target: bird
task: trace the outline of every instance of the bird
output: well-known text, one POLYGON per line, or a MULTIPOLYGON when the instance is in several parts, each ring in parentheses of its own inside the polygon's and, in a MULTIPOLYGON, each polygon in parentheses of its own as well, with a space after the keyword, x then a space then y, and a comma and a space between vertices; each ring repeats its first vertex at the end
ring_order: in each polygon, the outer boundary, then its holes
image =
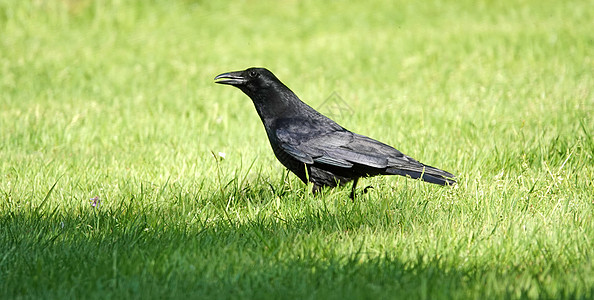
POLYGON ((239 89, 251 99, 263 124, 272 149, 277 159, 290 171, 306 184, 309 182, 313 183, 312 193, 316 194, 324 187, 338 187, 352 181, 350 198, 354 200, 356 188, 359 178, 381 175, 399 175, 443 186, 450 186, 456 183, 455 176, 449 172, 421 163, 391 146, 363 135, 351 132, 305 103, 270 71, 265 68, 252 67, 245 70, 222 73, 214 78, 215 83, 233 86, 239 89))

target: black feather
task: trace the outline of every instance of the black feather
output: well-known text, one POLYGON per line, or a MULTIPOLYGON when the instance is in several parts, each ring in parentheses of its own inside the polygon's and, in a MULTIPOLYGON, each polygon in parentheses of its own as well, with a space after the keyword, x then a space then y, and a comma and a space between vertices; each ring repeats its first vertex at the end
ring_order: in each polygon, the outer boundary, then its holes
POLYGON ((243 71, 225 73, 215 77, 217 83, 236 86, 251 98, 263 123, 273 150, 278 160, 304 182, 311 181, 314 185, 314 192, 324 186, 333 187, 354 180, 352 198, 358 178, 379 175, 401 175, 440 185, 451 185, 457 183, 451 173, 421 163, 390 146, 368 137, 351 132, 315 110, 303 102, 271 72, 262 68, 250 68, 243 71))

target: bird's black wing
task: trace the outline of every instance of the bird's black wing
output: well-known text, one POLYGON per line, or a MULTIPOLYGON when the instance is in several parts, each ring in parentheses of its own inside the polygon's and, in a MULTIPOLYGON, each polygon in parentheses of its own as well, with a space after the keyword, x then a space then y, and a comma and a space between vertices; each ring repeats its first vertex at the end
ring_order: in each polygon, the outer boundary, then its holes
POLYGON ((338 147, 345 143, 339 139, 320 139, 321 136, 317 132, 303 131, 303 128, 290 126, 277 129, 275 133, 275 139, 280 147, 282 149, 294 158, 303 163, 310 164, 318 163, 345 168, 351 168, 354 164, 337 156, 329 155, 325 149, 338 147))
POLYGON ((380 169, 384 169, 388 167, 404 167, 412 164, 422 166, 421 164, 392 147, 367 137, 353 133, 344 129, 312 134, 309 132, 293 131, 291 127, 276 129, 276 136, 279 146, 294 158, 304 163, 312 164, 317 163, 329 165, 337 167, 350 168, 357 164, 380 169))
POLYGON ((276 136, 279 146, 295 159, 307 164, 316 163, 329 166, 356 170, 358 168, 362 168, 368 172, 374 170, 379 174, 394 174, 413 177, 439 184, 452 183, 452 180, 443 180, 442 177, 453 178, 452 174, 423 164, 390 146, 365 136, 353 133, 343 128, 314 134, 291 130, 292 126, 277 129, 276 136))

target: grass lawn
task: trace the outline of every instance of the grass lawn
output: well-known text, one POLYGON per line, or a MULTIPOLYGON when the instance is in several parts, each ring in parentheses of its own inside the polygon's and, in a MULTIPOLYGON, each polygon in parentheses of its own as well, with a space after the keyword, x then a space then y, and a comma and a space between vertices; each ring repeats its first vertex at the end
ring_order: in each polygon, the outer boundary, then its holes
POLYGON ((483 299, 594 298, 594 15, 594 1, 388 1, 234 1, 0 0, 0 299, 110 299, 216 298, 293 299, 483 299), (263 128, 249 98, 236 89, 213 84, 214 75, 252 66, 266 66, 310 105, 331 116, 346 128, 382 141, 423 162, 457 174, 459 185, 445 188, 395 176, 363 179, 358 186, 374 185, 374 189, 350 202, 350 187, 324 191, 318 197, 274 159, 263 128))

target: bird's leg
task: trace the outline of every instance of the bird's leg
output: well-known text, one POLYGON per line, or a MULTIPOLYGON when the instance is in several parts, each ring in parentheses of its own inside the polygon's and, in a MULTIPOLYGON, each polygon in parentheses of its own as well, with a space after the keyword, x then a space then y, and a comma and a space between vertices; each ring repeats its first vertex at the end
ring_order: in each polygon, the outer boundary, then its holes
POLYGON ((352 186, 351 194, 350 195, 350 199, 354 201, 355 195, 356 186, 359 178, 357 177, 355 178, 354 178, 352 186))

